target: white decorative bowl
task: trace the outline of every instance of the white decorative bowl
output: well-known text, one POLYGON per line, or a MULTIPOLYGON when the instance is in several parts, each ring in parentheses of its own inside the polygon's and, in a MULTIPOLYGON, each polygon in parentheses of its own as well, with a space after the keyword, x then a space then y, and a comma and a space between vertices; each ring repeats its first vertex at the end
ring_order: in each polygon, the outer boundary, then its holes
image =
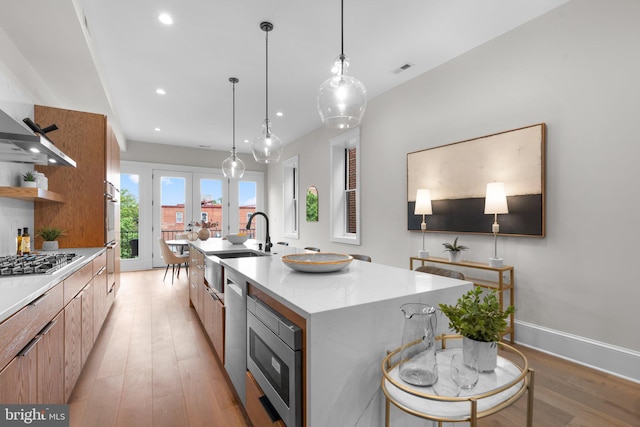
POLYGON ((351 256, 346 254, 328 253, 319 252, 315 253, 294 254, 282 256, 282 261, 289 267, 297 271, 315 273, 322 273, 338 271, 348 266, 354 258, 351 256))
POLYGON ((241 244, 245 242, 248 238, 248 234, 228 234, 227 239, 230 243, 235 244, 241 244))

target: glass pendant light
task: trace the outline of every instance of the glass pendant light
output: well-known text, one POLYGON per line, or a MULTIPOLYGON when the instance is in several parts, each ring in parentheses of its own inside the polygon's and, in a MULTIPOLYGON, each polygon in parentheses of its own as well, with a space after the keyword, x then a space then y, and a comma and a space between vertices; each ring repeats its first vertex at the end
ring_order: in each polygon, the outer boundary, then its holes
POLYGON ((263 125, 262 134, 253 140, 252 147, 253 156, 258 163, 273 163, 278 162, 282 153, 283 144, 279 137, 271 132, 271 124, 268 115, 268 33, 273 30, 273 25, 269 22, 262 22, 259 27, 265 32, 266 50, 266 117, 263 125))
POLYGON ((357 126, 360 122, 365 111, 367 102, 366 95, 366 89, 362 83, 354 77, 347 74, 349 63, 349 59, 344 54, 344 1, 341 0, 341 54, 337 57, 333 71, 335 75, 323 82, 319 89, 317 99, 317 107, 323 123, 326 126, 339 129, 347 129, 357 126))
POLYGON ((238 78, 232 77, 228 79, 232 83, 233 99, 233 146, 230 157, 227 158, 223 161, 222 166, 223 173, 225 177, 233 179, 241 179, 245 171, 245 164, 238 156, 237 158, 235 143, 235 84, 239 82, 238 78))

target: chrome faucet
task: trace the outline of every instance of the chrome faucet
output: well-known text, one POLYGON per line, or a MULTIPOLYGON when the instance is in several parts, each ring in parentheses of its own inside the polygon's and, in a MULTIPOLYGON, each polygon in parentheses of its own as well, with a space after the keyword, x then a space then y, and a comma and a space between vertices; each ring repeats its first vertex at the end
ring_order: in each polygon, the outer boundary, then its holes
POLYGON ((264 217, 266 222, 266 231, 265 248, 265 252, 270 252, 270 249, 272 245, 271 243, 269 231, 269 220, 266 214, 262 212, 258 211, 251 214, 249 218, 246 227, 247 231, 251 228, 251 224, 254 217, 255 216, 259 215, 264 217))

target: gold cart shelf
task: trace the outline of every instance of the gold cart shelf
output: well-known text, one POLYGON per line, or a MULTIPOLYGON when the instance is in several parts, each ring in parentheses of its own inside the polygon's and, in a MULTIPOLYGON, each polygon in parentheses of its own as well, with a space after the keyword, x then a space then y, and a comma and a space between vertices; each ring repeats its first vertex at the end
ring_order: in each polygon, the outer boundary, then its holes
POLYGON ((63 196, 57 193, 39 188, 29 187, 10 187, 2 186, 0 189, 0 197, 10 198, 38 202, 53 202, 64 203, 63 196))
POLYGON ((531 427, 533 422, 534 371, 529 366, 526 357, 517 349, 503 342, 498 342, 499 348, 498 363, 495 371, 480 373, 477 385, 471 390, 464 390, 457 396, 438 395, 436 391, 440 382, 451 382, 448 369, 448 363, 453 353, 462 351, 460 347, 447 347, 447 341, 452 340, 460 341, 461 335, 445 335, 437 338, 442 340, 442 349, 437 352, 439 376, 438 383, 431 387, 418 387, 409 384, 400 379, 398 373, 401 348, 395 349, 386 356, 382 363, 382 374, 381 387, 385 397, 385 426, 389 427, 391 415, 391 404, 406 413, 425 419, 437 422, 440 427, 443 422, 469 422, 471 427, 476 427, 479 419, 495 414, 510 406, 528 392, 526 419, 526 426, 531 427))
MULTIPOLYGON (((492 267, 488 264, 468 261, 452 262, 444 258, 430 257, 426 258, 414 257, 410 257, 410 269, 414 271, 414 262, 419 262, 422 267, 427 263, 442 264, 464 268, 465 280, 471 281, 477 286, 497 290, 501 310, 505 309, 504 301, 506 292, 508 292, 509 305, 515 307, 514 266, 492 267), (469 269, 474 274, 485 271, 492 275, 497 275, 497 280, 472 277, 467 274, 466 269, 469 269)), ((509 342, 513 345, 515 338, 514 314, 512 313, 509 317, 507 326, 504 335, 509 335, 509 342)))

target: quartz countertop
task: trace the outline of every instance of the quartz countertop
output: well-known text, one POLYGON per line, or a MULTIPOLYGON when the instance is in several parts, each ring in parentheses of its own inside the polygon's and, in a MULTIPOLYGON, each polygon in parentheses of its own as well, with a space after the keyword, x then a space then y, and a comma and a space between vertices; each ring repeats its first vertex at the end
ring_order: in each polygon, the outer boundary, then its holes
POLYGON ((215 252, 230 251, 258 250, 258 243, 263 243, 253 239, 248 239, 244 244, 231 244, 228 240, 220 238, 210 238, 204 241, 199 239, 190 242, 191 246, 207 255, 213 255, 215 252))
POLYGON ((472 285, 468 282, 390 266, 377 263, 354 260, 345 268, 337 272, 325 273, 307 273, 295 271, 285 265, 281 258, 284 254, 307 252, 290 246, 274 246, 270 256, 225 259, 219 260, 223 265, 234 270, 260 289, 303 316, 308 318, 315 314, 365 304, 392 300, 444 289, 448 289, 465 285, 472 285))
POLYGON ((0 277, 0 322, 2 322, 72 274, 76 271, 90 262, 97 256, 107 249, 103 247, 98 248, 65 248, 55 252, 72 252, 83 257, 70 263, 65 266, 65 267, 50 274, 38 274, 0 277))

